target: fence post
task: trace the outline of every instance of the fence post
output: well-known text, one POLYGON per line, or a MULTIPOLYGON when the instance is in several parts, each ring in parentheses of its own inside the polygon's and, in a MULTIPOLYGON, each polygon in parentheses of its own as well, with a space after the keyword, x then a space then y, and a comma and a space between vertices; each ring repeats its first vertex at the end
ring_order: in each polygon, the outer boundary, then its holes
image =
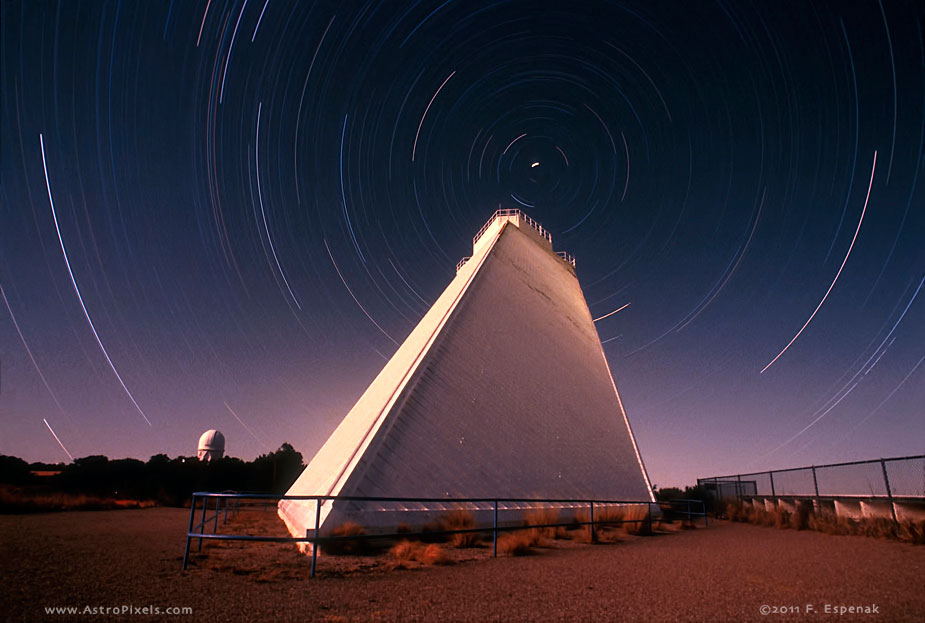
POLYGON ((886 487, 887 495, 889 500, 894 527, 894 531, 897 537, 899 536, 899 526, 896 513, 890 484, 884 459, 882 457, 880 460, 883 475, 886 487))
POLYGON ((220 507, 222 499, 223 498, 217 497, 216 500, 215 513, 213 529, 213 534, 217 534, 218 519, 220 512, 220 507))
POLYGON ((498 536, 497 532, 498 526, 498 501, 494 499, 493 508, 493 557, 497 557, 497 546, 498 536))
POLYGON ((815 500, 814 501, 814 513, 822 513, 821 501, 820 500, 816 468, 813 464, 811 467, 814 485, 815 500))
MULTIPOLYGON (((208 498, 204 496, 203 499, 203 504, 200 524, 199 525, 200 531, 199 529, 200 534, 204 534, 204 523, 206 520, 206 511, 208 504, 208 498)), ((203 542, 203 538, 199 538, 198 547, 198 551, 201 552, 203 542)))
POLYGON ((738 501, 741 505, 741 495, 742 497, 741 488, 741 476, 740 474, 735 477, 737 478, 736 485, 736 493, 737 503, 738 501))
POLYGON ((594 526, 594 502, 590 500, 590 541, 591 543, 595 542, 596 538, 594 526))
POLYGON ((188 560, 192 536, 189 535, 192 533, 194 519, 196 500, 196 495, 194 494, 191 501, 191 505, 189 522, 185 550, 183 560, 183 570, 187 569, 188 560))
POLYGON ((773 475, 773 471, 768 471, 770 481, 771 489, 771 493, 772 497, 776 497, 776 493, 773 475))
POLYGON ((315 528, 314 529, 314 539, 312 543, 312 556, 310 572, 310 578, 314 578, 315 576, 318 545, 318 536, 320 520, 320 512, 321 500, 316 498, 315 528))

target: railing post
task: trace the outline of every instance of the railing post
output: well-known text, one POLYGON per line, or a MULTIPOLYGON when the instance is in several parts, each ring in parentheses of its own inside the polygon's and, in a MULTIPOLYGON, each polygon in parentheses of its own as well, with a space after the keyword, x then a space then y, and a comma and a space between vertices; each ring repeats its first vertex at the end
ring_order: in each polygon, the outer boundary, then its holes
POLYGON ((190 515, 187 534, 186 543, 183 560, 183 570, 187 569, 191 541, 192 537, 190 536, 192 532, 194 519, 196 500, 196 495, 194 494, 191 501, 190 515))
POLYGON ((880 460, 888 498, 889 500, 894 527, 894 531, 897 537, 899 536, 899 525, 897 517, 890 484, 884 459, 882 457, 880 460))
POLYGON ((314 578, 316 570, 317 551, 319 545, 318 540, 319 532, 321 499, 316 499, 315 527, 314 528, 314 539, 312 545, 312 556, 310 572, 310 578, 314 578))
POLYGON ((590 500, 590 542, 593 543, 596 541, 596 538, 594 526, 594 502, 590 500))
POLYGON ((215 513, 213 529, 213 534, 217 534, 218 519, 220 512, 220 505, 223 498, 217 497, 216 500, 215 513))
MULTIPOLYGON (((199 529, 200 534, 204 534, 204 523, 206 519, 206 511, 208 504, 208 498, 203 495, 203 504, 200 524, 199 525, 200 531, 199 529)), ((197 551, 201 552, 203 542, 203 538, 199 538, 198 547, 197 551)))
POLYGON ((771 489, 771 493, 772 497, 776 497, 776 493, 773 475, 773 471, 768 471, 770 481, 771 489))
POLYGON ((814 512, 821 513, 822 511, 821 503, 819 497, 819 491, 817 477, 816 468, 813 464, 811 467, 813 479, 815 499, 814 500, 814 512))
POLYGON ((498 525, 498 501, 494 499, 493 518, 493 557, 497 557, 498 525))

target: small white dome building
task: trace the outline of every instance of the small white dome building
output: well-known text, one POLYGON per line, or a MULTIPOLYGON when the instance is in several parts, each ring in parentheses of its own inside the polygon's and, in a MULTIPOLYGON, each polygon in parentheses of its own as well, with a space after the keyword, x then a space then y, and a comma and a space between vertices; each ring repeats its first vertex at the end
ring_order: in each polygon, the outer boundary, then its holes
POLYGON ((222 433, 214 429, 210 429, 203 433, 199 439, 198 448, 198 458, 200 461, 209 462, 223 458, 225 446, 225 439, 222 433))

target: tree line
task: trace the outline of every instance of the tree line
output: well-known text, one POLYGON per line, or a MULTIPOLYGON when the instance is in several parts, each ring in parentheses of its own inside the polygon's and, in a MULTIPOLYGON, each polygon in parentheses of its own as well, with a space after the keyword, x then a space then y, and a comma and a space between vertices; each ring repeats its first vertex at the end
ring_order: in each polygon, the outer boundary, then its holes
POLYGON ((189 503, 193 491, 235 491, 285 493, 304 468, 302 455, 285 442, 277 451, 262 455, 249 462, 229 456, 208 463, 199 461, 196 457, 177 457, 172 459, 164 454, 153 455, 147 462, 130 458, 111 460, 107 456, 97 455, 79 458, 68 464, 29 463, 18 457, 0 455, 0 484, 18 488, 20 492, 80 494, 103 498, 154 501, 160 505, 181 506, 189 503), (35 472, 51 472, 51 475, 40 475, 35 472))

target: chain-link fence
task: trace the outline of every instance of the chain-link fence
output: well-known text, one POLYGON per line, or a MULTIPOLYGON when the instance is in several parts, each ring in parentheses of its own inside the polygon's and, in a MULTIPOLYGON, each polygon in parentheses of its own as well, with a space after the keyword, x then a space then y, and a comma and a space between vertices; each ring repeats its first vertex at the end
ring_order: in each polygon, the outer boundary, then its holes
POLYGON ((772 497, 858 498, 912 499, 917 500, 925 499, 925 455, 917 455, 813 466, 733 475, 699 478, 698 483, 717 500, 729 500, 755 496, 772 497))

